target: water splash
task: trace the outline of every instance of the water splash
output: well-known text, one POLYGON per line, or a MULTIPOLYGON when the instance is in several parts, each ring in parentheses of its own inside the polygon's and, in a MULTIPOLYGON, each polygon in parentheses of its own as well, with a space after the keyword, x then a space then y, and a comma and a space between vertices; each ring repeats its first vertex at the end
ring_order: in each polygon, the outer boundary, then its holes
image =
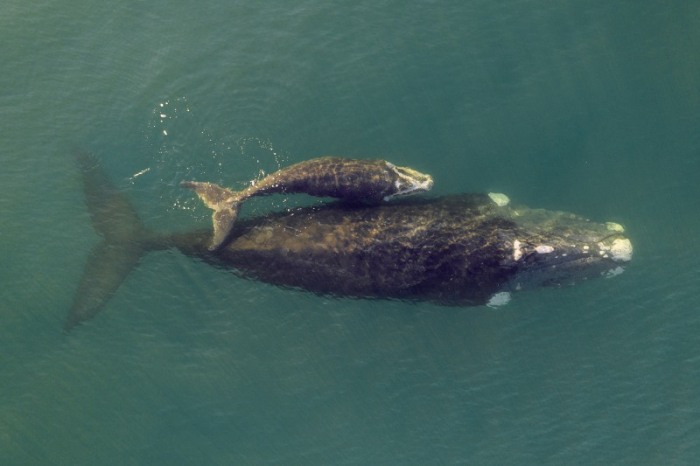
POLYGON ((196 217, 208 218, 209 214, 189 192, 179 187, 180 181, 189 179, 216 182, 235 189, 243 189, 288 164, 289 157, 269 139, 254 135, 222 134, 206 125, 199 109, 184 96, 164 100, 154 104, 144 130, 144 136, 150 159, 149 166, 130 177, 132 183, 148 172, 158 180, 158 195, 170 212, 179 211, 194 212, 196 217))

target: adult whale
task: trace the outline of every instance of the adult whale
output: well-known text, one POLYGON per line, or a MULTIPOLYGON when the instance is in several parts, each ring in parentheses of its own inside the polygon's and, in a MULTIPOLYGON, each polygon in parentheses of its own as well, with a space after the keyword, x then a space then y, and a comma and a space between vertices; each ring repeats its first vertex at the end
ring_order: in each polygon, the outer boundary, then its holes
POLYGON ((209 250, 210 230, 172 234, 153 233, 144 228, 127 198, 112 185, 93 156, 81 155, 79 159, 82 170, 86 200, 94 226, 103 239, 93 250, 66 321, 65 331, 96 315, 104 306, 142 255, 152 250, 174 248, 219 267, 234 269, 242 276, 283 286, 339 296, 425 300, 448 305, 478 305, 502 301, 505 293, 527 287, 566 284, 601 275, 615 276, 632 257, 632 245, 621 226, 611 223, 595 223, 572 214, 512 206, 503 195, 470 194, 430 199, 407 198, 396 203, 373 205, 326 204, 237 221, 227 245, 216 251, 209 250))

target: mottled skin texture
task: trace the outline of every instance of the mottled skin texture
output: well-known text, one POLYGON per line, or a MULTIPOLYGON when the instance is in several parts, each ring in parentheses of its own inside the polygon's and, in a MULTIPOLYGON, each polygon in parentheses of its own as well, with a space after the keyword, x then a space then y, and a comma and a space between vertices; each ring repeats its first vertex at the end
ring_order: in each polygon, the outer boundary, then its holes
POLYGON ((524 208, 498 207, 483 193, 424 200, 409 199, 388 205, 354 207, 338 204, 303 209, 240 222, 226 247, 214 253, 204 254, 199 240, 191 236, 171 237, 171 244, 186 253, 235 270, 245 276, 282 286, 294 287, 320 293, 342 296, 427 300, 447 305, 473 305, 485 303, 495 292, 513 289, 519 285, 528 286, 565 284, 597 275, 615 266, 615 261, 601 257, 599 242, 609 243, 623 235, 610 232, 604 225, 591 222, 571 214, 524 208), (555 247, 557 254, 538 254, 535 247, 544 244, 555 247), (516 260, 513 253, 516 238, 520 243, 521 257, 516 260))
POLYGON ((214 250, 223 247, 229 238, 243 201, 251 197, 279 193, 303 193, 314 196, 337 198, 349 203, 375 204, 393 197, 426 191, 432 188, 433 178, 407 167, 399 167, 383 160, 366 160, 335 157, 321 157, 296 164, 280 170, 270 175, 241 191, 235 191, 207 182, 184 181, 180 185, 194 190, 203 202, 214 211, 212 216, 213 234, 210 249, 214 250))
POLYGON ((259 221, 242 230, 220 254, 221 260, 261 280, 281 285, 292 286, 323 293, 364 297, 386 297, 464 303, 479 302, 510 276, 512 271, 499 265, 493 258, 505 255, 507 247, 499 238, 499 229, 513 228, 510 222, 488 217, 488 210, 479 205, 482 197, 444 200, 432 202, 358 208, 337 207, 299 210, 294 216, 279 216, 259 221))
POLYGON ((93 250, 65 326, 66 331, 100 311, 144 253, 156 249, 176 248, 186 254, 220 267, 234 270, 238 275, 278 285, 338 296, 426 300, 449 305, 472 305, 485 303, 495 292, 529 286, 565 284, 599 275, 631 257, 631 245, 620 232, 571 214, 518 207, 496 205, 486 194, 463 195, 426 200, 410 198, 391 204, 369 205, 328 204, 239 221, 233 229, 230 242, 220 250, 212 251, 208 248, 210 231, 164 235, 152 235, 144 229, 126 197, 115 189, 90 157, 81 160, 87 205, 96 229, 104 239, 93 250), (629 245, 629 257, 622 260, 619 252, 612 254, 616 240, 629 245))
POLYGON ((346 201, 362 203, 378 203, 388 197, 400 194, 401 190, 406 188, 405 179, 397 170, 409 170, 419 175, 426 181, 430 179, 429 175, 420 174, 405 167, 397 167, 385 160, 373 160, 353 159, 329 156, 314 159, 295 164, 271 174, 240 192, 229 192, 238 202, 249 197, 279 193, 303 193, 314 196, 339 198, 346 201))

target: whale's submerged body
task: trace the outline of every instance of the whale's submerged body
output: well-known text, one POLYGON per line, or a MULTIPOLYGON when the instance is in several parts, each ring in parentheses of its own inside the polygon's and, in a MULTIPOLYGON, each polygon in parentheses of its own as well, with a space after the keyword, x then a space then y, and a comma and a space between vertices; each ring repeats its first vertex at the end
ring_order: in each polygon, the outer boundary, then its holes
POLYGON ((570 284, 593 277, 617 275, 632 256, 632 246, 622 227, 613 223, 599 224, 568 213, 512 206, 503 195, 469 194, 429 199, 410 198, 391 204, 369 205, 325 204, 238 221, 226 246, 214 252, 208 249, 211 231, 162 235, 149 233, 142 226, 125 196, 112 187, 93 158, 83 156, 81 160, 87 202, 96 230, 105 238, 93 251, 66 323, 66 329, 92 317, 103 307, 141 256, 150 250, 173 248, 217 266, 235 269, 240 275, 278 285, 338 296, 423 300, 449 305, 482 305, 493 301, 494 296, 527 287, 570 284))

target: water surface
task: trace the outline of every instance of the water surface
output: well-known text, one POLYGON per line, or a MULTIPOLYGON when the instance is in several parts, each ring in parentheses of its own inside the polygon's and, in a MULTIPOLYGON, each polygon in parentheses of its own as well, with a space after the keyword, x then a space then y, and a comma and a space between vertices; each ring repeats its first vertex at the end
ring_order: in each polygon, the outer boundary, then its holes
MULTIPOLYGON (((74 1, 10 2, 1 6, 0 25, 0 242, 2 249, 0 309, 0 460, 1 464, 690 464, 700 456, 700 346, 698 230, 700 150, 700 10, 690 3, 500 1, 374 2, 197 2, 134 1, 101 5, 74 1), (95 152, 116 184, 130 196, 146 225, 169 232, 207 225, 210 213, 176 183, 190 177, 242 187, 251 179, 288 164, 325 154, 383 158, 433 174, 436 193, 500 191, 523 204, 579 213, 596 220, 624 224, 635 246, 635 259, 622 276, 574 287, 521 293, 506 308, 445 308, 429 304, 332 299, 243 280, 170 251, 147 255, 99 317, 66 336, 60 331, 90 248, 98 241, 84 204, 74 154, 81 147, 95 152)), ((249 203, 247 215, 285 208, 295 201, 279 196, 249 203)))

